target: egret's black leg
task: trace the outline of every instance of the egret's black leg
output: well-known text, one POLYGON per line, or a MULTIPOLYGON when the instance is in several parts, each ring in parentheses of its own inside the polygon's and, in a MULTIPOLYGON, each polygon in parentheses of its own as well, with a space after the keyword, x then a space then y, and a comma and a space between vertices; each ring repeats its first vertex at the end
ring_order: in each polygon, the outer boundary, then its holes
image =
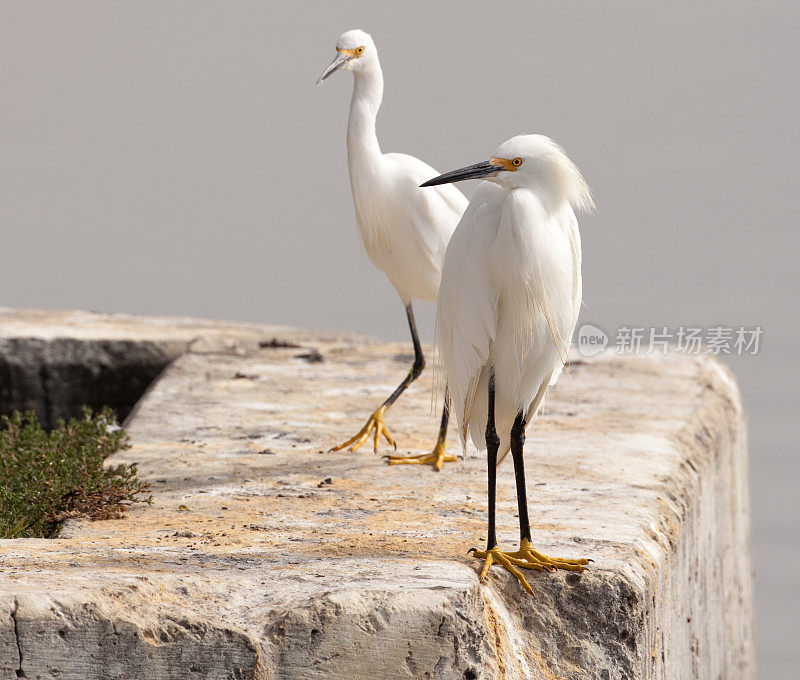
POLYGON ((412 464, 429 464, 433 466, 436 471, 440 471, 445 462, 455 462, 458 458, 452 454, 446 454, 446 441, 449 418, 450 406, 449 391, 446 389, 443 403, 442 414, 439 433, 435 447, 431 453, 425 454, 406 456, 389 455, 384 457, 389 465, 412 464))
POLYGON ((449 390, 446 386, 443 404, 439 434, 437 440, 436 448, 443 447, 446 441, 450 411, 450 405, 449 390))
POLYGON ((492 375, 489 385, 489 399, 486 438, 489 471, 489 533, 486 551, 472 551, 477 558, 484 559, 484 564, 480 574, 480 581, 485 578, 492 564, 499 564, 516 577, 528 592, 532 594, 532 589, 521 570, 548 571, 559 569, 582 572, 589 561, 585 559, 570 559, 552 558, 537 551, 531 546, 531 534, 527 503, 523 458, 526 422, 522 412, 517 414, 510 433, 510 443, 515 473, 520 529, 520 548, 513 552, 502 551, 497 546, 495 530, 495 491, 497 450, 499 445, 499 439, 495 429, 494 408, 495 404, 494 379, 492 375))
POLYGON ((497 546, 495 519, 497 458, 500 441, 495 425, 495 380, 493 370, 489 377, 488 396, 488 413, 485 437, 487 449, 488 503, 488 521, 487 552, 497 546))
POLYGON ((423 371, 425 367, 425 361, 418 335, 412 305, 410 302, 405 308, 407 316, 409 327, 411 333, 414 352, 414 362, 407 376, 383 404, 387 408, 393 404, 412 382, 416 380, 423 371))
POLYGON ((493 372, 489 378, 487 425, 485 435, 487 449, 488 503, 488 526, 487 547, 485 551, 471 550, 477 558, 484 559, 484 563, 479 577, 482 582, 485 578, 492 564, 500 564, 517 578, 528 592, 533 591, 519 568, 525 568, 542 570, 546 567, 539 564, 528 563, 523 560, 518 559, 518 554, 505 552, 499 549, 496 536, 495 514, 496 498, 496 481, 497 459, 500 441, 496 430, 495 417, 495 381, 493 372))
POLYGON ((519 518, 520 536, 520 546, 519 550, 508 556, 517 559, 512 564, 534 569, 542 567, 547 570, 559 569, 582 572, 589 560, 583 559, 552 558, 534 549, 531 543, 531 531, 527 503, 523 450, 525 441, 526 420, 522 412, 518 412, 511 430, 510 440, 511 450, 514 466, 519 518))
POLYGON ((523 450, 525 438, 526 421, 521 411, 516 417, 511 431, 510 442, 515 474, 520 530, 520 540, 531 540, 531 533, 528 513, 523 455, 523 450))
POLYGON ((418 335, 411 302, 405 307, 411 334, 414 351, 414 362, 407 376, 388 398, 372 413, 367 422, 358 433, 340 445, 332 447, 331 451, 337 451, 349 447, 350 452, 359 449, 372 435, 374 443, 374 452, 378 452, 380 436, 383 436, 396 450, 396 443, 388 431, 384 423, 384 415, 388 409, 414 380, 418 378, 425 366, 425 361, 418 335))

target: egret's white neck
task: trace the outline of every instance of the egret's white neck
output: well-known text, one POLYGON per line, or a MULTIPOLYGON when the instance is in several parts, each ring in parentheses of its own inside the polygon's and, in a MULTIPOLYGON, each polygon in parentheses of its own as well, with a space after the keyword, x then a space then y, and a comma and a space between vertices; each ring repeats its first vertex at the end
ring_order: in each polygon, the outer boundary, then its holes
POLYGON ((350 110, 347 135, 348 159, 351 165, 360 161, 366 161, 380 157, 381 152, 376 133, 376 117, 381 104, 383 93, 383 75, 376 55, 373 62, 366 67, 354 72, 354 86, 350 110))

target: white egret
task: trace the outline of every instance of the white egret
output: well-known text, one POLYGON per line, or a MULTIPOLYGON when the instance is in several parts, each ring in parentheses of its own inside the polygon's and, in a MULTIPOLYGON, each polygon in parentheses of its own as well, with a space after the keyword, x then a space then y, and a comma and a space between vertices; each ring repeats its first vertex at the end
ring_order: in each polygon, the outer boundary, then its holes
MULTIPOLYGON (((436 301, 445 251, 450 237, 467 205, 465 196, 454 187, 448 185, 431 192, 419 189, 419 184, 438 172, 421 160, 405 154, 381 152, 376 133, 376 119, 383 95, 383 77, 376 47, 370 35, 360 29, 342 33, 336 44, 336 56, 319 78, 318 85, 337 70, 352 70, 354 82, 347 133, 347 148, 349 172, 357 222, 366 252, 373 264, 385 273, 397 291, 405 308, 414 348, 414 362, 408 374, 398 387, 372 414, 357 434, 331 450, 356 450, 372 436, 376 454, 381 436, 397 448, 383 421, 386 411, 423 370, 425 363, 417 332, 412 305, 414 299, 436 301)), ((439 471, 443 462, 455 460, 455 456, 445 456, 445 446, 449 408, 446 394, 440 432, 432 454, 405 457, 389 456, 389 463, 431 463, 439 471)))
POLYGON ((473 553, 484 561, 481 580, 493 563, 499 563, 518 578, 527 591, 532 592, 520 569, 582 571, 589 560, 551 558, 533 549, 528 515, 523 458, 526 425, 534 418, 550 384, 555 384, 565 362, 581 303, 581 245, 574 208, 587 210, 593 207, 589 189, 577 168, 554 141, 540 135, 520 135, 501 144, 487 161, 436 177, 421 186, 435 186, 466 179, 487 178, 477 189, 447 248, 437 308, 437 337, 463 447, 468 434, 479 450, 487 449, 489 518, 487 550, 473 553), (514 463, 520 526, 520 548, 511 553, 499 549, 495 531, 495 495, 496 469, 510 449, 514 463))

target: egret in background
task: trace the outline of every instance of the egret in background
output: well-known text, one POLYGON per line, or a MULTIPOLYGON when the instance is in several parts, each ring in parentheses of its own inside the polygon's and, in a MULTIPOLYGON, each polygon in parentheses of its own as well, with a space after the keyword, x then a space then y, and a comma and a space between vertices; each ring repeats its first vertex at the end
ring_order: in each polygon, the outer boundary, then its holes
MULTIPOLYGON (((365 249, 372 263, 386 274, 398 293, 405 308, 414 348, 414 362, 408 374, 396 389, 372 414, 358 433, 332 450, 356 450, 371 437, 377 454, 381 435, 396 449, 396 445, 384 422, 386 411, 423 371, 425 362, 417 332, 412 305, 414 299, 436 301, 446 247, 455 228, 468 203, 463 194, 454 187, 446 185, 431 191, 420 190, 419 184, 438 172, 422 161, 406 154, 382 153, 376 135, 376 119, 383 95, 383 77, 376 47, 370 35, 360 29, 342 33, 336 44, 336 56, 317 81, 318 85, 339 69, 353 71, 354 83, 347 133, 348 166, 357 222, 365 249)), ((439 470, 444 462, 455 460, 455 456, 445 456, 445 447, 449 410, 446 394, 438 440, 432 454, 405 457, 389 456, 389 464, 429 463, 439 470)))
POLYGON ((471 551, 484 562, 481 574, 482 581, 493 563, 502 564, 531 593, 531 589, 520 569, 583 571, 589 560, 551 558, 532 548, 526 494, 523 454, 526 427, 536 415, 549 386, 555 383, 564 365, 578 316, 582 293, 580 236, 574 208, 586 210, 594 207, 588 187, 577 168, 554 141, 540 135, 519 135, 500 145, 489 160, 436 177, 421 186, 435 186, 467 179, 489 179, 478 187, 447 248, 437 308, 437 337, 463 447, 468 435, 479 450, 488 449, 488 539, 486 551, 471 551), (495 526, 496 469, 510 449, 514 464, 520 528, 520 547, 512 553, 498 548, 495 526))

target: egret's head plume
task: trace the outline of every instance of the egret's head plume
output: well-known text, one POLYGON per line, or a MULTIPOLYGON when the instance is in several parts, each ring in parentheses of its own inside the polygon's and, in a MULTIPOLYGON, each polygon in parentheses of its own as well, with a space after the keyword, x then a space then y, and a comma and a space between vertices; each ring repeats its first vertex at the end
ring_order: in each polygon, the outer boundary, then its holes
POLYGON ((472 179, 485 179, 510 189, 527 188, 538 192, 546 205, 550 205, 556 210, 566 201, 578 210, 592 210, 594 206, 589 188, 578 169, 555 142, 543 135, 529 134, 514 137, 501 144, 488 160, 440 175, 419 186, 424 187, 472 179))
POLYGON ((344 33, 338 38, 336 46, 336 56, 317 81, 317 86, 337 70, 349 70, 357 72, 377 62, 377 51, 374 43, 370 35, 361 29, 354 29, 344 33))
POLYGON ((544 197, 557 204, 567 201, 577 209, 586 211, 594 209, 594 205, 589 187, 576 166, 567 156, 562 148, 547 136, 536 134, 517 135, 503 143, 493 152, 491 162, 502 170, 490 179, 507 188, 530 188, 542 193, 544 197))

